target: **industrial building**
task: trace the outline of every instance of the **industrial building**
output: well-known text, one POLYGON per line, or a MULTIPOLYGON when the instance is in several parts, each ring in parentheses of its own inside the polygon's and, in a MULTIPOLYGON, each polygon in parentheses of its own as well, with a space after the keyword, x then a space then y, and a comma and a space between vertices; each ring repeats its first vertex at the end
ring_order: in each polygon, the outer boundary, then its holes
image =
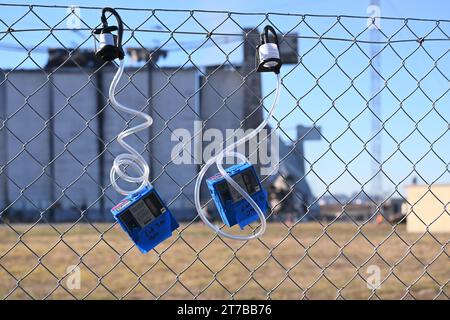
MULTIPOLYGON (((109 185, 109 171, 114 157, 124 151, 115 141, 117 134, 127 127, 127 116, 118 112, 108 103, 107 92, 116 68, 109 64, 100 68, 91 51, 79 52, 69 58, 67 50, 54 50, 49 53, 49 60, 45 70, 5 70, 6 79, 0 78, 0 114, 3 124, 0 128, 0 205, 3 217, 13 221, 36 221, 41 215, 49 221, 71 221, 85 217, 91 221, 112 221, 109 210, 121 197, 109 185)), ((261 87, 260 74, 253 74, 245 79, 245 86, 241 75, 236 70, 213 66, 206 68, 203 75, 195 68, 160 68, 150 61, 145 68, 127 67, 119 85, 118 101, 149 113, 155 120, 150 130, 128 139, 135 148, 141 151, 150 164, 151 180, 178 220, 189 220, 196 217, 193 195, 195 179, 201 165, 196 163, 178 165, 173 163, 171 150, 180 141, 173 141, 173 132, 180 127, 194 135, 196 121, 203 121, 204 129, 215 128, 222 130, 241 127, 254 129, 264 116, 260 107, 261 87)), ((320 212, 317 205, 311 206, 313 196, 304 176, 303 141, 318 139, 318 135, 304 136, 310 128, 299 127, 298 139, 294 146, 280 141, 280 175, 271 176, 266 182, 284 181, 285 188, 292 189, 294 195, 283 203, 288 209, 304 216, 304 222, 314 217, 320 212)), ((244 49, 244 60, 239 70, 244 75, 254 68, 254 46, 246 45, 244 49)), ((194 157, 201 145, 194 145, 191 150, 194 157)), ((154 52, 149 59, 165 52, 154 52)), ((281 190, 272 187, 274 194, 281 190)), ((132 119, 130 126, 136 123, 132 119)))

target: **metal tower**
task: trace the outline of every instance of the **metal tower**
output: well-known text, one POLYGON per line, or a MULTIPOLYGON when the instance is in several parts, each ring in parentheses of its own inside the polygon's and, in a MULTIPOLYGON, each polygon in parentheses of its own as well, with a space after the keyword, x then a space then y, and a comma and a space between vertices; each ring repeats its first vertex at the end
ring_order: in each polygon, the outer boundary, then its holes
MULTIPOLYGON (((370 25, 371 55, 372 63, 371 76, 371 96, 373 99, 371 100, 370 107, 373 113, 371 123, 371 130, 373 138, 370 151, 375 160, 372 164, 372 174, 373 178, 371 188, 371 192, 374 200, 378 200, 382 197, 383 179, 382 173, 379 172, 382 159, 381 149, 382 145, 381 133, 378 133, 381 128, 381 121, 377 118, 381 118, 381 113, 380 94, 377 95, 381 88, 380 77, 376 72, 380 72, 381 63, 380 54, 377 55, 379 49, 380 33, 379 29, 380 25, 378 19, 370 25)), ((370 10, 372 13, 372 17, 379 17, 380 13, 380 0, 370 0, 370 10)))

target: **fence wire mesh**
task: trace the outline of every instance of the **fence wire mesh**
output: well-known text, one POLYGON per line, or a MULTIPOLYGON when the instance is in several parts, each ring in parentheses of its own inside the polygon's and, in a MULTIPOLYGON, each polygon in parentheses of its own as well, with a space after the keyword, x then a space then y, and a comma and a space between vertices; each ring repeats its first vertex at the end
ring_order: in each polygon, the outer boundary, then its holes
MULTIPOLYGON (((118 100, 151 114, 156 121, 149 133, 136 135, 134 142, 151 164, 151 182, 160 189, 169 208, 182 223, 172 237, 146 255, 140 254, 113 220, 108 210, 119 200, 107 179, 113 157, 121 151, 115 140, 118 133, 136 121, 111 108, 106 91, 117 66, 96 61, 91 50, 95 41, 91 31, 98 26, 101 8, 0 4, 0 49, 2 53, 0 84, 1 139, 0 186, 0 297, 4 299, 31 298, 119 299, 142 298, 149 299, 278 298, 448 299, 450 274, 449 255, 449 118, 449 21, 438 20, 295 14, 118 8, 125 24, 124 46, 128 53, 125 79, 121 82, 118 100), (268 232, 258 240, 238 242, 219 237, 201 223, 193 207, 193 185, 203 161, 180 165, 169 149, 178 142, 188 145, 195 142, 194 136, 184 141, 177 129, 201 119, 201 128, 254 128, 274 94, 274 81, 269 75, 256 73, 254 61, 255 36, 267 23, 277 29, 287 62, 282 69, 282 99, 271 125, 271 133, 279 138, 280 150, 276 175, 261 176, 269 191, 268 232)), ((190 160, 198 155, 188 146, 190 160)))

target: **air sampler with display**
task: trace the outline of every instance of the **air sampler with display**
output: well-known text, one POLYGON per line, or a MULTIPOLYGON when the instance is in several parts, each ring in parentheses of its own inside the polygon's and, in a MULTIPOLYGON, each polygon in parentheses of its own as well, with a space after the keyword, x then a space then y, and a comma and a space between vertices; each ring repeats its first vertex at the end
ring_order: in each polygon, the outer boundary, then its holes
POLYGON ((248 240, 256 238, 262 235, 266 228, 266 221, 265 212, 268 208, 267 192, 263 188, 254 167, 245 156, 232 150, 258 135, 267 125, 274 112, 279 100, 281 84, 280 70, 282 63, 280 58, 277 35, 274 29, 270 26, 266 26, 261 36, 261 42, 256 51, 256 72, 274 72, 277 77, 277 86, 274 100, 267 116, 258 127, 242 138, 222 151, 216 156, 207 161, 197 177, 195 189, 195 203, 198 214, 205 224, 220 235, 231 239, 242 240, 248 240), (219 172, 206 180, 211 196, 223 222, 230 227, 237 224, 242 228, 253 222, 260 220, 261 224, 257 232, 249 235, 239 235, 226 232, 209 221, 200 202, 200 189, 203 178, 207 171, 215 162, 219 172), (227 157, 239 158, 240 163, 225 169, 222 160, 227 157), (268 37, 270 32, 273 37, 268 37))
POLYGON ((116 191, 126 197, 110 210, 119 224, 134 242, 141 252, 146 253, 163 241, 171 236, 173 231, 179 226, 172 214, 159 195, 149 181, 149 167, 144 158, 124 140, 128 136, 149 128, 153 121, 149 115, 127 107, 116 101, 116 88, 124 70, 124 52, 122 47, 123 29, 123 23, 120 16, 116 10, 107 7, 102 10, 101 22, 102 26, 93 31, 98 41, 95 51, 96 57, 102 61, 107 62, 119 59, 119 67, 111 83, 109 90, 109 99, 112 105, 119 110, 144 119, 143 123, 122 132, 117 137, 118 142, 127 152, 119 155, 115 158, 110 173, 111 184, 116 191), (118 178, 128 182, 140 184, 137 188, 132 190, 126 190, 119 186, 117 182, 118 178), (107 12, 116 18, 118 26, 109 26, 106 17, 107 12), (127 171, 131 171, 138 175, 130 175, 127 171), (116 31, 117 35, 112 34, 116 31))

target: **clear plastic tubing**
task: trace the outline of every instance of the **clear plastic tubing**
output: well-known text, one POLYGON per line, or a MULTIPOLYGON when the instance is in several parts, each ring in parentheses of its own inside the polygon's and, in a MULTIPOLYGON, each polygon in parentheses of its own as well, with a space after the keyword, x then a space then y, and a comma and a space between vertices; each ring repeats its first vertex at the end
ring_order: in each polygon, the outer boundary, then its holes
POLYGON ((235 157, 244 162, 249 162, 245 156, 233 150, 242 144, 256 136, 265 127, 272 116, 278 104, 281 86, 281 78, 280 74, 277 74, 277 84, 275 96, 267 117, 261 123, 257 128, 233 144, 227 147, 216 156, 207 161, 199 173, 196 182, 194 194, 195 204, 198 214, 204 223, 215 232, 220 235, 231 239, 244 241, 254 239, 260 237, 265 231, 267 223, 263 212, 249 194, 238 185, 223 168, 223 159, 227 157, 235 157), (251 205, 258 215, 261 222, 258 232, 247 235, 238 235, 225 232, 209 221, 204 211, 200 202, 200 189, 204 176, 208 169, 212 166, 214 162, 215 162, 219 171, 226 181, 243 196, 244 199, 251 205))
POLYGON ((126 137, 148 128, 152 125, 153 121, 152 117, 147 114, 127 107, 118 102, 115 97, 116 88, 124 70, 124 61, 120 60, 119 67, 111 83, 109 90, 109 98, 112 105, 119 110, 144 119, 144 122, 134 127, 128 129, 120 133, 117 138, 118 143, 128 152, 120 154, 114 159, 110 174, 110 178, 111 184, 116 191, 123 195, 127 195, 135 193, 145 186, 150 186, 149 177, 149 166, 142 156, 132 147, 124 141, 126 137), (140 184, 136 189, 128 190, 122 189, 117 182, 120 179, 132 183, 140 184), (127 167, 139 175, 133 176, 124 171, 127 167))

